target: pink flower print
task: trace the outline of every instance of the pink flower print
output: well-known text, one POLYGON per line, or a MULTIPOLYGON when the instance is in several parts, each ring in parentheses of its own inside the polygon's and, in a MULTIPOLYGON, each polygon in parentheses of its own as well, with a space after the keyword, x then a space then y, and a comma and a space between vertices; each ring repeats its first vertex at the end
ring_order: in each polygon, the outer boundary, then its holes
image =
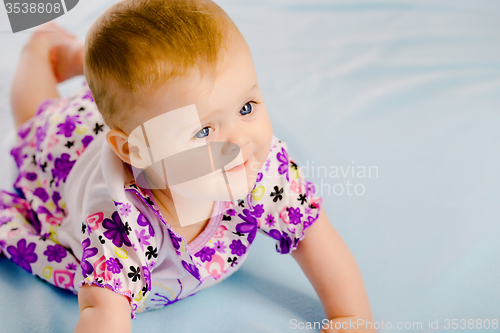
POLYGON ((122 287, 122 282, 119 278, 115 278, 114 280, 113 278, 113 287, 114 287, 116 291, 120 291, 122 287))
POLYGON ((273 216, 270 214, 268 214, 266 218, 266 225, 270 226, 268 227, 272 227, 274 226, 276 222, 275 221, 274 216, 273 216))
POLYGON ((120 208, 120 213, 123 217, 127 217, 130 214, 131 210, 131 205, 128 203, 124 203, 120 208))
POLYGON ((141 250, 144 251, 144 246, 147 245, 152 245, 147 241, 152 237, 150 236, 145 234, 145 229, 142 229, 139 233, 136 229, 135 232, 136 236, 141 247, 141 250))
POLYGON ((218 241, 214 243, 214 248, 217 252, 221 253, 221 254, 225 252, 225 248, 226 250, 227 246, 225 246, 224 242, 218 241))

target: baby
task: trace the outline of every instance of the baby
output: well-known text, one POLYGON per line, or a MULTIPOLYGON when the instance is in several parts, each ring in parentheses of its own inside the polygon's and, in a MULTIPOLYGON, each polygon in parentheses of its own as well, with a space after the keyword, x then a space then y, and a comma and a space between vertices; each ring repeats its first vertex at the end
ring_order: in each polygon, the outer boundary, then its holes
POLYGON ((233 22, 221 8, 210 0, 123 0, 108 8, 88 30, 85 45, 53 23, 39 27, 24 48, 12 85, 11 96, 13 114, 18 132, 17 141, 11 152, 20 171, 14 184, 17 194, 0 190, 0 251, 18 265, 50 283, 78 294, 80 317, 75 332, 131 332, 130 320, 138 313, 172 304, 228 277, 241 266, 258 231, 276 240, 276 251, 294 256, 316 290, 330 322, 321 328, 326 332, 371 331, 372 314, 360 272, 348 248, 329 222, 313 184, 305 179, 299 167, 290 157, 285 142, 274 136, 270 120, 263 100, 249 47, 233 22), (56 84, 83 73, 86 79, 78 91, 63 99, 57 94, 56 84), (353 328, 352 322, 371 323, 353 328))

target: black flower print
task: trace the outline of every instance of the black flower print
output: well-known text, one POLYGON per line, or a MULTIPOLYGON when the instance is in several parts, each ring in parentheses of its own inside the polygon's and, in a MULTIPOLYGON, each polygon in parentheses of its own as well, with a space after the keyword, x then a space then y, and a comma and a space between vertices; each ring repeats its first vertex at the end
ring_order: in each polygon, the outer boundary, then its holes
POLYGON ((302 205, 305 203, 303 202, 307 202, 307 198, 306 198, 305 194, 299 194, 299 196, 297 200, 301 202, 301 206, 302 205))
POLYGON ((147 249, 148 250, 145 254, 148 258, 148 260, 151 260, 152 257, 157 258, 158 254, 157 251, 157 247, 153 248, 153 246, 148 246, 147 249))
POLYGON ((140 273, 140 266, 137 267, 131 266, 128 268, 132 271, 128 273, 128 277, 134 282, 135 282, 141 278, 140 273))
POLYGON ((231 267, 233 267, 233 265, 237 264, 237 257, 232 257, 234 258, 228 257, 227 262, 230 263, 231 263, 231 267))
POLYGON ((100 132, 98 131, 103 131, 103 128, 104 124, 100 124, 96 123, 95 128, 93 130, 96 135, 100 132))
POLYGON ((126 221, 124 227, 125 231, 127 235, 130 235, 130 233, 132 230, 128 222, 129 221, 126 221))
POLYGON ((274 188, 275 192, 273 192, 269 195, 273 197, 273 202, 277 202, 277 200, 282 200, 283 188, 280 189, 278 186, 274 186, 274 188))

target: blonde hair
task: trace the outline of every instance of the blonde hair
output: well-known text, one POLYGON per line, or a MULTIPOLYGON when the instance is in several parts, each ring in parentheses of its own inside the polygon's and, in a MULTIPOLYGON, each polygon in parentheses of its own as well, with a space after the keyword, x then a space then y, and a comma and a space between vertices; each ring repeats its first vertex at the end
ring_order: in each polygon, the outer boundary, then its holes
POLYGON ((112 128, 119 128, 129 133, 126 128, 121 128, 133 111, 141 102, 139 97, 145 93, 150 96, 171 78, 180 76, 192 68, 199 68, 201 75, 206 71, 213 76, 222 57, 221 49, 227 49, 226 42, 228 30, 238 30, 232 21, 218 5, 209 0, 125 0, 117 3, 104 12, 98 19, 87 35, 84 57, 84 70, 86 79, 96 104, 106 123, 112 128))

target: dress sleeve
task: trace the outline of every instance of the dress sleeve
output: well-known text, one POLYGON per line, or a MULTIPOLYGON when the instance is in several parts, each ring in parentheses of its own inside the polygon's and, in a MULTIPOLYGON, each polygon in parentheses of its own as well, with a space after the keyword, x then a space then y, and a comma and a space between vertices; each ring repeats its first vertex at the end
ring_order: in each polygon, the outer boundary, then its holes
POLYGON ((289 155, 286 143, 274 137, 273 144, 267 159, 257 179, 256 186, 252 193, 254 201, 254 212, 263 212, 259 222, 259 230, 276 240, 276 251, 282 254, 290 253, 296 249, 299 243, 305 236, 304 231, 317 220, 324 200, 317 194, 315 184, 306 180, 303 170, 294 161, 289 155))
POLYGON ((154 266, 154 260, 157 256, 157 247, 154 235, 154 230, 146 217, 128 202, 121 203, 115 201, 116 211, 96 211, 88 212, 82 225, 81 241, 82 247, 81 271, 82 277, 77 287, 81 287, 84 283, 101 287, 106 287, 117 293, 128 297, 131 308, 131 317, 135 320, 135 312, 147 297, 151 289, 151 272, 154 266))

